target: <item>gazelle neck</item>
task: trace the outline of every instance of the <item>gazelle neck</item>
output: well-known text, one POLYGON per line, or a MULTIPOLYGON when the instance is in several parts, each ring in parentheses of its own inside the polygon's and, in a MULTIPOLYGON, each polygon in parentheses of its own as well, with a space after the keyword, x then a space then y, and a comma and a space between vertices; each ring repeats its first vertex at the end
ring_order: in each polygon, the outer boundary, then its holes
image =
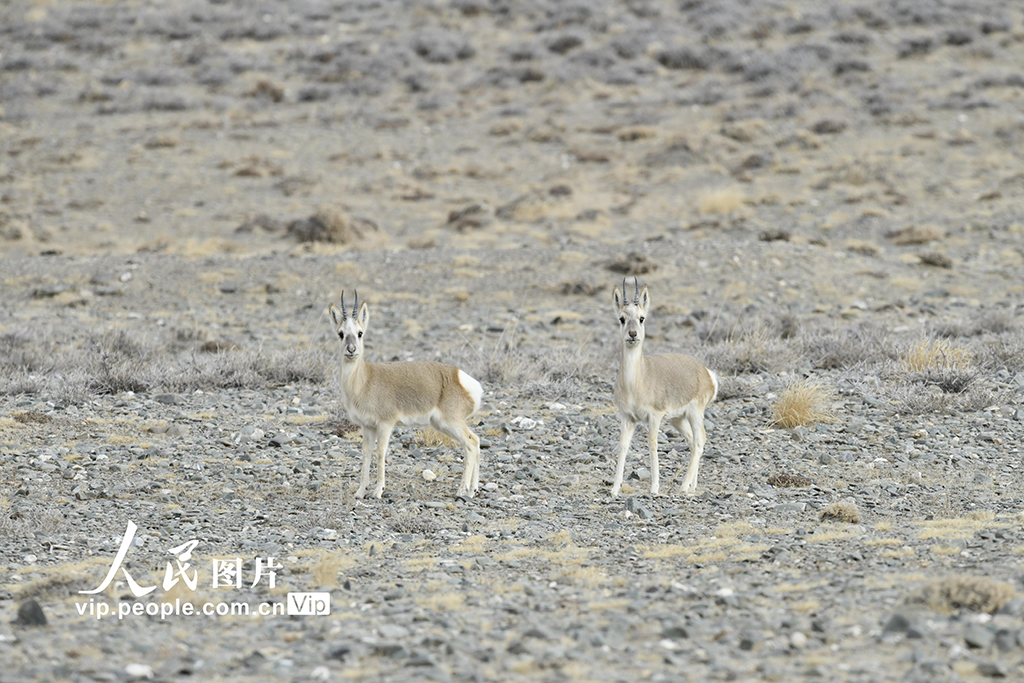
POLYGON ((341 384, 347 393, 354 393, 361 385, 365 383, 367 371, 366 365, 361 354, 353 361, 342 361, 341 374, 341 384))
POLYGON ((622 356, 620 372, 626 386, 632 386, 637 383, 642 373, 643 367, 643 351, 642 353, 643 341, 635 345, 631 346, 623 342, 622 347, 622 356))

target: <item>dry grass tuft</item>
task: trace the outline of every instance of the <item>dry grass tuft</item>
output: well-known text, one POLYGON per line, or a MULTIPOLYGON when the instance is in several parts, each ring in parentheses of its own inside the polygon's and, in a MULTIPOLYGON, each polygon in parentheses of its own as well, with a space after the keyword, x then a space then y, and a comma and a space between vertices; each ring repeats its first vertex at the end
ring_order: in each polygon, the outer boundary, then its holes
POLYGON ((879 247, 870 241, 854 239, 849 239, 844 242, 844 249, 847 251, 870 257, 877 257, 880 253, 879 247))
POLYGON ((313 568, 313 573, 314 581, 316 586, 332 586, 336 585, 339 574, 346 567, 352 566, 352 562, 341 553, 337 553, 325 553, 318 559, 313 568))
POLYGON ((307 218, 294 220, 287 226, 286 234, 300 242, 324 242, 334 244, 349 244, 362 239, 378 231, 377 226, 370 221, 355 219, 349 219, 339 211, 330 207, 320 207, 313 215, 307 218))
POLYGON ((945 234, 941 228, 933 225, 924 225, 922 226, 911 226, 887 234, 887 237, 891 239, 895 245, 903 246, 910 245, 922 245, 932 241, 939 240, 943 238, 945 234))
POLYGON ((993 613, 1016 596, 1016 591, 1011 584, 995 581, 986 577, 952 576, 926 584, 919 593, 910 599, 910 602, 924 604, 937 612, 946 613, 962 609, 980 613, 993 613))
POLYGON ((391 529, 399 533, 408 534, 418 534, 426 536, 433 535, 441 529, 441 526, 434 518, 420 515, 402 515, 394 519, 390 525, 391 529))
POLYGON ((832 503, 822 510, 820 517, 821 521, 835 521, 852 524, 857 524, 861 522, 861 517, 857 506, 853 503, 846 501, 838 501, 832 503))
POLYGON ((945 339, 935 340, 922 339, 913 345, 901 359, 901 367, 908 372, 924 372, 946 370, 967 370, 972 366, 973 356, 970 350, 963 346, 955 345, 945 339))
POLYGON ((773 419, 772 424, 785 428, 791 428, 816 423, 837 421, 829 404, 835 399, 831 389, 821 384, 805 380, 793 384, 782 391, 772 406, 773 419))
POLYGON ((12 418, 17 422, 23 424, 37 423, 42 424, 50 423, 52 420, 51 416, 37 411, 29 411, 13 414, 12 418))
POLYGON ((805 488, 810 486, 814 483, 810 478, 800 475, 788 473, 777 473, 768 477, 767 484, 777 488, 805 488))
POLYGON ((708 214, 726 215, 740 209, 744 204, 746 197, 740 188, 732 187, 714 191, 704 196, 698 203, 698 209, 701 213, 708 214))
POLYGON ((416 431, 415 438, 418 445, 429 447, 440 447, 444 446, 448 447, 457 448, 461 446, 446 435, 431 427, 416 431))

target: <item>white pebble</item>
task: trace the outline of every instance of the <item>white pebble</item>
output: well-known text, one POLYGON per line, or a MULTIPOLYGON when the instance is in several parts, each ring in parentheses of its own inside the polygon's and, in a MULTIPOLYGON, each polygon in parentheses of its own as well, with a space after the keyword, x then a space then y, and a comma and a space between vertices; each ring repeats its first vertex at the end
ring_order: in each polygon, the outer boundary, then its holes
POLYGON ((796 631, 790 635, 790 644, 795 649, 803 649, 807 644, 808 639, 806 635, 800 631, 796 631))
POLYGON ((125 668, 125 672, 131 679, 151 679, 155 676, 152 667, 148 665, 139 663, 130 663, 125 668))
POLYGON ((498 483, 492 482, 487 482, 484 486, 483 488, 489 491, 493 491, 498 489, 499 487, 498 483))
POLYGON ((432 470, 428 469, 424 469, 421 474, 424 480, 429 482, 435 480, 437 476, 432 470))

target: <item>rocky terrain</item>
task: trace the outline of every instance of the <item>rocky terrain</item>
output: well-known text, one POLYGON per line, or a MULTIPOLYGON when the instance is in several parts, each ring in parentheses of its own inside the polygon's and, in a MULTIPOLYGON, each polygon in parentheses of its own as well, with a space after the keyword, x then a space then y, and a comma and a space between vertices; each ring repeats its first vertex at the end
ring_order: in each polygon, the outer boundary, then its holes
POLYGON ((965 681, 1024 677, 1024 504, 1020 442, 1024 431, 1022 184, 1024 13, 1012 2, 589 2, 452 0, 448 2, 13 2, 0 6, 0 654, 0 680, 564 680, 965 681), (355 501, 361 438, 338 405, 336 344, 325 307, 355 287, 372 308, 366 348, 372 360, 435 359, 457 364, 485 384, 484 405, 472 427, 482 438, 481 494, 456 499, 462 456, 434 432, 400 428, 393 439, 384 498, 355 501), (618 357, 611 287, 634 275, 652 289, 645 350, 691 352, 721 374, 721 393, 708 412, 708 443, 696 495, 680 495, 676 480, 689 458, 684 440, 669 428, 660 439, 663 495, 650 497, 644 432, 635 438, 622 497, 609 497, 618 429, 611 393, 618 357), (258 615, 259 605, 286 604, 290 592, 329 592, 329 616, 258 615), (96 596, 131 521, 138 527, 121 567, 151 593, 138 599, 121 572, 96 596), (250 615, 182 615, 181 605, 248 606, 250 615), (213 585, 213 561, 238 561, 240 584, 213 585), (116 616, 116 611, 177 604, 178 614, 116 616), (196 540, 183 575, 165 570, 196 540), (251 585, 271 557, 276 578, 251 585), (792 427, 780 406, 797 400, 792 427))

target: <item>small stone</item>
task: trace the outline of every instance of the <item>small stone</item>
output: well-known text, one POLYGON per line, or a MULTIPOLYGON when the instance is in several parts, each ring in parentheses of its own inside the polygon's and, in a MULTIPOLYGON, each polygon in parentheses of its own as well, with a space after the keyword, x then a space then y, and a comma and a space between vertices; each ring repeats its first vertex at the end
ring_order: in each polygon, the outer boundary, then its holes
POLYGON ((984 649, 990 646, 995 640, 995 634, 984 625, 976 623, 971 623, 965 630, 964 635, 964 639, 969 647, 977 649, 984 649))
POLYGON ((998 648, 1001 652, 1007 652, 1014 649, 1017 646, 1016 639, 1017 634, 1012 630, 1004 628, 997 631, 995 641, 998 648))
POLYGON ((892 633, 896 633, 905 634, 907 638, 920 638, 927 634, 930 630, 924 622, 923 614, 915 612, 896 612, 889 619, 883 628, 883 634, 892 633))
POLYGON ((646 468, 641 467, 637 469, 634 473, 637 478, 641 481, 646 481, 650 479, 651 475, 650 471, 646 468))
POLYGON ((525 632, 523 635, 524 638, 533 638, 541 640, 551 640, 552 637, 550 633, 539 627, 533 627, 525 632))
POLYGON ((797 631, 790 635, 790 644, 793 649, 802 649, 806 647, 808 640, 807 636, 803 632, 797 631))
POLYGON ((484 484, 483 488, 489 491, 493 491, 497 490, 499 487, 498 483, 492 482, 486 482, 488 483, 484 484))
POLYGON ((332 648, 328 653, 327 658, 343 661, 349 657, 352 653, 352 646, 348 644, 342 644, 332 648))
POLYGON ((787 513, 796 513, 805 511, 807 506, 807 502, 792 502, 788 503, 783 503, 775 506, 774 510, 778 512, 787 513))
POLYGON ((153 399, 159 403, 173 405, 179 403, 179 397, 175 394, 167 393, 162 394, 157 394, 153 399))
POLYGON ((676 624, 665 627, 662 631, 662 637, 666 639, 679 640, 689 638, 689 633, 685 626, 676 624))
POLYGON ((380 635, 386 638, 396 640, 408 637, 410 633, 408 629, 400 625, 394 624, 384 624, 377 629, 380 635))
POLYGON ((44 626, 48 623, 45 614, 40 604, 33 598, 31 598, 19 606, 17 617, 12 623, 19 626, 44 626))
POLYGON ((821 453, 818 457, 819 464, 826 465, 834 464, 835 460, 833 456, 828 453, 821 453))
POLYGON ((992 678, 1007 678, 1009 671, 1006 666, 998 662, 979 662, 977 666, 978 673, 984 676, 992 678))
POLYGON ((428 469, 424 469, 421 473, 422 478, 427 482, 431 482, 435 480, 437 476, 432 470, 428 469))
POLYGON ((188 434, 188 428, 181 424, 174 424, 169 426, 165 434, 170 437, 180 437, 184 436, 188 434))

